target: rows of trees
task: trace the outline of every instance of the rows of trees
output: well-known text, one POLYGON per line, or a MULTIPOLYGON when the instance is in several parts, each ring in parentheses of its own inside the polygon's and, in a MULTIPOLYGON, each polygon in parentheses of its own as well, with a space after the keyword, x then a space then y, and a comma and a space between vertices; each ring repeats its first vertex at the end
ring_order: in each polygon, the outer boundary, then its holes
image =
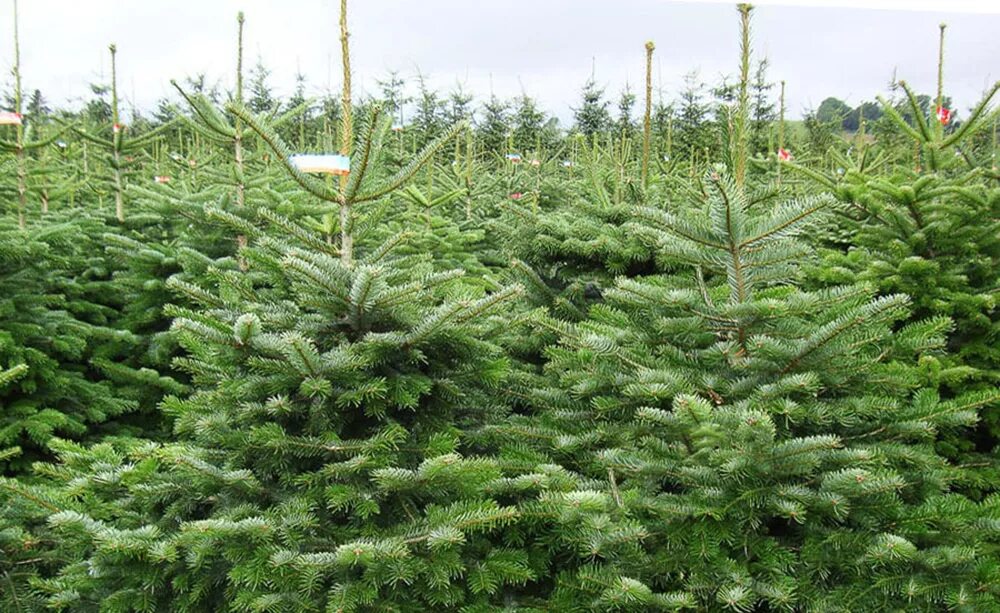
MULTIPOLYGON (((345 79, 339 96, 308 101, 305 77, 287 101, 270 91, 261 63, 243 75, 244 17, 237 16, 234 90, 223 93, 200 77, 176 83, 177 97, 158 117, 123 119, 112 54, 111 80, 82 111, 29 114, 16 76, 9 122, 0 131, 0 610, 89 612, 748 611, 1000 611, 1000 177, 996 165, 996 85, 961 123, 946 114, 943 80, 929 107, 905 83, 851 134, 819 118, 797 135, 785 129, 781 91, 750 52, 751 6, 741 4, 738 76, 708 92, 693 75, 675 108, 656 104, 650 83, 611 102, 591 78, 568 135, 530 98, 476 102, 464 91, 445 95, 420 86, 416 100, 405 100, 400 76, 390 74, 378 99, 352 97, 347 2, 342 0, 340 30, 345 79), (350 168, 304 173, 291 154, 312 151, 344 155, 350 168)), ((647 76, 655 47, 646 43, 647 76)))
MULTIPOLYGON (((460 85, 448 92, 432 91, 423 75, 416 75, 414 95, 410 95, 407 81, 397 72, 393 72, 378 82, 379 92, 358 104, 363 109, 379 103, 398 126, 406 128, 406 142, 411 151, 424 146, 459 121, 471 121, 482 153, 502 155, 510 151, 555 151, 569 138, 582 134, 586 139, 637 139, 641 125, 634 92, 627 85, 615 100, 593 76, 582 86, 579 103, 572 108, 572 123, 566 127, 527 92, 508 100, 493 95, 480 102, 460 85)), ((707 159, 718 155, 724 129, 724 108, 733 102, 735 87, 731 78, 724 75, 716 85, 706 84, 696 71, 685 75, 683 88, 672 97, 659 90, 652 104, 651 122, 654 147, 660 158, 707 159)), ((247 80, 246 105, 255 113, 277 113, 300 108, 295 121, 282 126, 278 133, 289 143, 300 148, 318 146, 337 130, 340 108, 336 93, 327 91, 315 97, 305 75, 297 73, 295 89, 283 99, 269 83, 270 71, 259 56, 247 80)), ((786 121, 787 138, 799 149, 822 152, 843 132, 892 131, 879 103, 867 100, 853 108, 839 98, 829 97, 804 114, 804 121, 786 121), (791 129, 800 123, 804 129, 791 129)), ((778 147, 777 121, 784 110, 778 84, 769 78, 766 58, 756 63, 749 87, 751 123, 751 152, 762 156, 778 147)), ((90 97, 79 110, 52 112, 41 91, 33 90, 24 112, 27 123, 43 128, 55 119, 104 126, 111 120, 111 85, 93 84, 90 97)), ((176 122, 183 113, 184 99, 178 95, 161 99, 152 111, 130 108, 130 123, 136 130, 151 130, 176 122)), ((183 80, 184 89, 218 104, 227 93, 203 73, 183 80)), ((889 84, 897 111, 913 121, 897 81, 889 84)), ((918 94, 918 107, 924 116, 932 116, 936 107, 930 95, 918 94)), ((948 129, 956 129, 962 123, 956 111, 948 129)), ((175 144, 183 133, 179 126, 170 132, 175 144)), ((13 96, 9 91, 4 97, 7 106, 12 108, 13 96)), ((951 98, 944 97, 944 107, 953 108, 951 98)))

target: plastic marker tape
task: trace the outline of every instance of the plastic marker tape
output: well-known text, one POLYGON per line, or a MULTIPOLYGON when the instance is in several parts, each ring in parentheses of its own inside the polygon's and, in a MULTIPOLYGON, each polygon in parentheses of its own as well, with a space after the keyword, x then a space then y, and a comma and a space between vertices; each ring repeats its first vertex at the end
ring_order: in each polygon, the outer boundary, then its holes
POLYGON ((171 180, 169 176, 154 176, 153 179, 155 183, 163 184, 167 183, 171 180))
POLYGON ((297 154, 289 157, 289 162, 302 172, 311 173, 322 173, 338 175, 347 175, 350 171, 350 157, 337 154, 297 154))
POLYGON ((22 115, 19 113, 7 111, 0 111, 0 125, 22 125, 22 115))
POLYGON ((512 153, 510 153, 506 155, 506 159, 514 163, 519 163, 522 159, 520 154, 512 153))

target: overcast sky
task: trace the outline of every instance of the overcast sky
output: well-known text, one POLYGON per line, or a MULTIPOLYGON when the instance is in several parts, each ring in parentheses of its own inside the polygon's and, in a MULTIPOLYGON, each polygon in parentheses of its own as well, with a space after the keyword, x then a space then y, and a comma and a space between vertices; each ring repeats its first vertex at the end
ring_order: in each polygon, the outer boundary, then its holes
MULTIPOLYGON (((738 17, 733 4, 677 2, 662 0, 351 0, 350 22, 357 93, 374 93, 376 79, 395 69, 411 83, 419 69, 433 86, 446 90, 460 83, 481 101, 492 91, 504 98, 526 91, 566 122, 592 69, 613 99, 627 81, 636 92, 641 89, 645 40, 656 41, 655 85, 668 100, 677 95, 685 73, 695 69, 711 84, 736 70, 738 17)), ((109 68, 107 43, 118 43, 119 92, 143 108, 151 108, 157 99, 172 93, 168 79, 204 72, 226 88, 231 87, 237 10, 245 11, 248 69, 260 55, 271 70, 274 89, 287 94, 297 68, 307 76, 312 94, 339 87, 338 3, 333 0, 20 0, 20 22, 23 83, 27 90, 39 88, 52 103, 78 102, 109 68)), ((946 91, 964 112, 1000 74, 1000 15, 763 5, 754 10, 754 47, 757 58, 768 56, 773 80, 786 80, 789 114, 796 117, 832 94, 854 105, 885 91, 894 69, 923 93, 934 91, 938 24, 947 21, 946 91)), ((13 62, 11 0, 1 0, 0 66, 7 75, 13 62)))

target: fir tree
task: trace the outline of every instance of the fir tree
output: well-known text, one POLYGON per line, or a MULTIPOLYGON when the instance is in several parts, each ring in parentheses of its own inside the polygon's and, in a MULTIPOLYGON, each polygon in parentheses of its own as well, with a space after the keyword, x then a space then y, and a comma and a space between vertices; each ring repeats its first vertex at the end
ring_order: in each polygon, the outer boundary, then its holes
POLYGON ((767 72, 769 61, 766 57, 757 63, 751 88, 751 112, 750 139, 751 153, 757 155, 770 151, 770 128, 777 118, 777 110, 774 101, 771 97, 771 91, 776 85, 772 82, 768 81, 767 72))
POLYGON ((82 271, 77 269, 95 247, 91 236, 99 233, 78 223, 68 223, 22 231, 5 219, 0 221, 0 283, 3 297, 0 310, 0 404, 0 449, 19 448, 19 453, 7 453, 1 466, 3 474, 15 474, 24 470, 32 461, 47 457, 49 444, 54 436, 79 438, 85 436, 88 428, 135 409, 136 405, 99 378, 99 370, 89 363, 99 342, 130 336, 127 332, 117 333, 109 327, 88 322, 85 316, 106 315, 99 304, 85 301, 81 294, 85 280, 73 278, 82 271))
POLYGON ((436 91, 430 88, 423 74, 418 74, 418 92, 414 111, 411 122, 414 129, 419 136, 418 142, 421 147, 440 136, 445 128, 444 117, 444 106, 436 91))
POLYGON ((446 106, 443 112, 443 120, 446 125, 452 125, 462 122, 471 122, 473 113, 473 102, 474 98, 471 92, 467 92, 459 82, 449 93, 446 106))
POLYGON ((262 57, 258 56, 257 62, 251 72, 248 87, 247 106, 255 113, 270 113, 276 111, 280 103, 275 96, 268 81, 271 71, 264 65, 262 57))
POLYGON ((604 98, 604 88, 599 87, 592 76, 583 86, 580 106, 574 109, 574 130, 585 137, 590 143, 597 136, 606 133, 612 122, 608 107, 610 102, 604 98))
MULTIPOLYGON (((830 156, 845 172, 824 173, 798 165, 791 166, 860 211, 860 217, 847 217, 842 220, 844 231, 853 237, 851 249, 835 248, 828 250, 822 266, 812 270, 813 277, 822 284, 854 280, 873 284, 885 293, 906 292, 913 296, 915 316, 949 316, 956 322, 948 341, 953 353, 930 363, 929 379, 955 396, 971 389, 995 389, 1000 380, 1000 354, 995 350, 1000 334, 1000 324, 993 292, 1000 277, 1000 228, 993 213, 1000 202, 1000 191, 979 179, 980 171, 960 155, 964 140, 990 124, 982 119, 991 98, 1000 87, 995 84, 961 127, 948 134, 939 120, 928 121, 921 116, 921 99, 902 81, 909 113, 901 113, 892 102, 881 100, 887 117, 921 154, 917 171, 907 165, 890 173, 873 174, 886 154, 862 143, 848 156, 832 150, 830 156), (916 120, 912 126, 906 116, 916 120)), ((1000 468, 992 454, 1000 443, 1000 414, 992 408, 984 412, 985 419, 975 436, 952 436, 939 444, 944 452, 980 468, 976 475, 968 474, 968 488, 995 492, 995 480, 1000 468)))
MULTIPOLYGON (((538 106, 535 100, 525 93, 514 100, 514 107, 512 115, 512 142, 515 150, 523 152, 532 151, 537 149, 542 142, 547 116, 538 106)), ((535 155, 541 155, 536 151, 535 155)))
POLYGON ((633 114, 636 101, 636 97, 627 84, 622 91, 617 106, 617 117, 614 124, 614 137, 621 139, 634 139, 637 129, 633 114))
POLYGON ((693 72, 687 74, 684 79, 685 87, 681 92, 677 110, 677 116, 674 128, 674 147, 678 154, 688 158, 694 155, 699 155, 704 148, 711 145, 711 133, 707 123, 710 111, 710 107, 705 100, 704 84, 698 79, 697 73, 693 72))
POLYGON ((507 138, 509 130, 509 105, 494 95, 482 105, 482 112, 476 124, 476 131, 478 139, 485 151, 500 155, 505 151, 507 138))
POLYGON ((218 288, 185 288, 203 307, 179 312, 175 326, 190 355, 182 362, 199 387, 190 400, 169 400, 164 407, 176 418, 176 444, 132 444, 66 453, 67 470, 87 482, 96 462, 109 462, 120 475, 117 489, 91 492, 122 511, 101 517, 68 510, 50 520, 68 537, 79 538, 89 562, 68 565, 61 577, 47 585, 52 604, 75 608, 202 610, 235 610, 265 606, 288 610, 384 608, 407 610, 490 602, 500 585, 533 578, 526 554, 514 548, 481 557, 491 532, 515 519, 516 511, 491 498, 486 488, 500 473, 492 460, 462 453, 460 424, 477 425, 490 418, 487 388, 503 381, 506 359, 482 337, 492 326, 487 314, 515 294, 509 289, 480 299, 447 290, 454 273, 426 274, 392 258, 393 242, 371 250, 348 269, 317 235, 268 213, 270 219, 308 242, 297 248, 267 238, 246 254, 259 272, 254 281, 242 275, 220 274, 218 288), (441 579, 464 567, 465 586, 441 579), (115 553, 127 541, 130 554, 115 553), (129 467, 144 466, 141 477, 129 467), (407 590, 393 587, 405 579, 407 590))
MULTIPOLYGON (((811 253, 800 238, 835 201, 828 193, 765 207, 740 173, 718 166, 707 172, 693 202, 638 208, 630 232, 647 238, 663 258, 686 264, 688 274, 620 278, 578 324, 542 313, 535 317, 537 334, 550 334, 559 344, 546 351, 545 380, 528 377, 513 393, 535 412, 486 429, 487 435, 510 441, 506 456, 562 465, 586 487, 544 495, 538 511, 557 536, 546 541, 549 554, 563 560, 548 606, 554 609, 643 610, 686 607, 707 610, 876 610, 901 606, 915 610, 935 610, 943 602, 977 611, 1000 607, 996 532, 976 528, 995 519, 1000 503, 996 495, 977 503, 953 492, 964 471, 934 451, 937 437, 975 424, 977 410, 1000 399, 996 389, 943 398, 926 382, 926 362, 941 354, 952 322, 941 316, 899 324, 909 316, 910 300, 901 294, 878 296, 873 285, 856 284, 811 291, 800 288, 800 265, 811 253)), ((729 140, 736 170, 747 157, 747 79, 744 71, 729 140)), ((746 41, 750 8, 740 5, 746 41)))
POLYGON ((51 114, 51 109, 39 89, 34 89, 26 107, 26 113, 29 120, 33 121, 40 126, 45 120, 47 115, 51 114))
POLYGON ((412 100, 404 94, 405 81, 400 77, 398 71, 390 71, 387 79, 376 81, 381 93, 380 100, 386 113, 401 125, 402 124, 404 107, 412 100))
POLYGON ((312 102, 306 96, 306 77, 301 72, 297 72, 295 78, 296 85, 294 91, 286 103, 288 108, 296 110, 296 117, 283 125, 279 132, 287 142, 295 143, 300 150, 304 150, 306 146, 307 129, 313 118, 312 102))

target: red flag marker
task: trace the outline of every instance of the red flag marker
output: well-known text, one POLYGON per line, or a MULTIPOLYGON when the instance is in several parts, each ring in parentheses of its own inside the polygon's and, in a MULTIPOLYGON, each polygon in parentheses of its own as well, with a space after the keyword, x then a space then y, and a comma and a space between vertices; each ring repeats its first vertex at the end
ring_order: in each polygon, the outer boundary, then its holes
POLYGON ((939 106, 936 111, 936 116, 939 122, 943 125, 945 125, 949 123, 951 115, 951 111, 943 106, 939 106))

